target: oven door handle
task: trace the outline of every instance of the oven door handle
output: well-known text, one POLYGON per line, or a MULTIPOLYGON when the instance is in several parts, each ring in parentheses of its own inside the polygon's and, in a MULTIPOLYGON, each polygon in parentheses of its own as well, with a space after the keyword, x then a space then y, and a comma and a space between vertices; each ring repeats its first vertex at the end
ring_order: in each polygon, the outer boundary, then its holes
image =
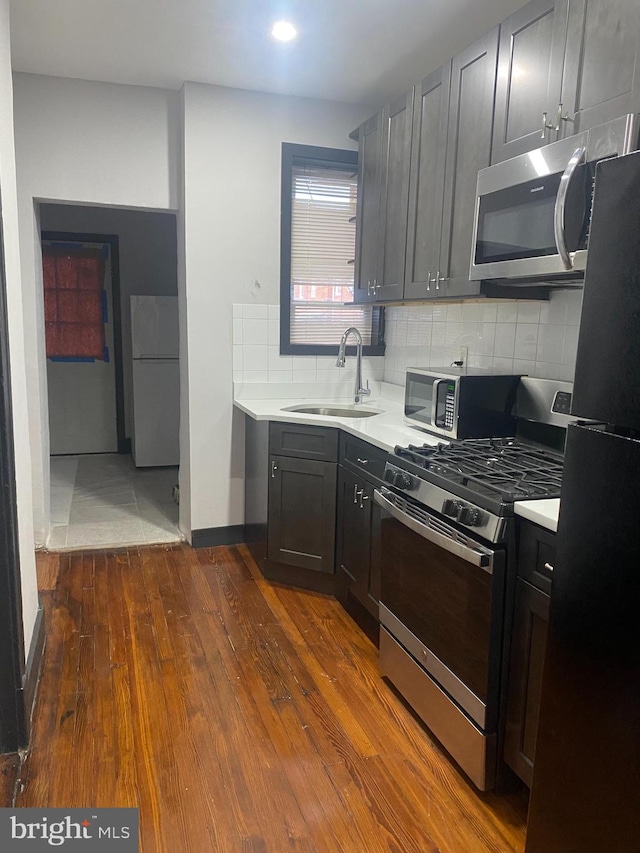
MULTIPOLYGON (((374 492, 374 501, 398 521, 425 539, 453 554, 491 574, 493 573, 493 553, 488 548, 477 551, 461 543, 451 539, 413 518, 401 510, 385 497, 377 488, 374 492)), ((479 550, 483 547, 479 545, 479 550)))
POLYGON ((554 236, 559 256, 565 269, 570 271, 573 267, 573 262, 566 243, 565 214, 566 202, 570 184, 577 168, 584 158, 586 150, 584 146, 579 146, 573 153, 562 175, 557 194, 554 211, 554 236))

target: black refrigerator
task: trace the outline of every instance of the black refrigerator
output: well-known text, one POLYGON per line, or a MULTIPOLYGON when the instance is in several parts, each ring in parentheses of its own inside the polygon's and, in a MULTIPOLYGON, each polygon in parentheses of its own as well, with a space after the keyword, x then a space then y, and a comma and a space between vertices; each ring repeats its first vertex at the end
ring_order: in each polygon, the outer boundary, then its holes
POLYGON ((585 282, 572 409, 577 419, 592 419, 597 425, 578 421, 568 428, 550 616, 525 853, 629 853, 640 850, 640 152, 598 164, 585 282))

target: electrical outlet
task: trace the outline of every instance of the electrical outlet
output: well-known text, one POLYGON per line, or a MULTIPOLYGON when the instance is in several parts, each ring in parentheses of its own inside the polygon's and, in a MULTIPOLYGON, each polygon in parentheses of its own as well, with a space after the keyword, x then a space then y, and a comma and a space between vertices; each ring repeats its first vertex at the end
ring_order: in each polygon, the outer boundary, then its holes
POLYGON ((459 348, 459 351, 457 361, 461 362, 463 366, 467 365, 468 355, 468 347, 464 346, 459 348))

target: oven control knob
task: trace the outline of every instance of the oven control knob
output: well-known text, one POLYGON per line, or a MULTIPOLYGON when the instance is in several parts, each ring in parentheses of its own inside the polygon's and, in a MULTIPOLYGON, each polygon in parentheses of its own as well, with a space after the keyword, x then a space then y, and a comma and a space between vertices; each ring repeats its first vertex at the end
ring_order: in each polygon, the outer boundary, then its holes
POLYGON ((413 488, 413 479, 408 473, 398 471, 393 473, 393 478, 391 481, 394 486, 401 489, 409 490, 413 488))
POLYGON ((455 518, 457 517, 463 506, 457 501, 450 499, 446 499, 443 504, 442 509, 442 513, 447 516, 455 518))
POLYGON ((471 507, 464 507, 460 512, 458 516, 458 521, 465 526, 473 527, 481 525, 483 520, 482 515, 478 510, 471 507))

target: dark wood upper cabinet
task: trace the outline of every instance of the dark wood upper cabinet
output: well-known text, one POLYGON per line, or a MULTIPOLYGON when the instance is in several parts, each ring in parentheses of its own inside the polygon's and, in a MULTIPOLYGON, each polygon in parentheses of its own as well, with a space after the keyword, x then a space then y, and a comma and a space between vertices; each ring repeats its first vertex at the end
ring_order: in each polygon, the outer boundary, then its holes
POLYGON ((382 146, 382 114, 376 114, 360 126, 358 133, 359 155, 358 190, 358 198, 356 224, 356 247, 354 293, 354 301, 358 303, 374 301, 375 288, 379 275, 379 236, 382 146))
POLYGON ((445 167, 451 74, 450 60, 425 78, 416 90, 414 99, 410 173, 406 263, 404 297, 408 299, 423 299, 435 296, 435 276, 440 264, 440 255, 445 167))
POLYGON ((496 78, 499 29, 497 27, 452 59, 451 85, 444 194, 443 229, 439 268, 436 272, 435 293, 446 298, 472 296, 480 294, 480 282, 469 282, 469 273, 478 171, 490 165, 496 78))
POLYGON ((405 265, 412 117, 413 88, 410 93, 394 100, 383 112, 380 215, 378 277, 375 286, 375 298, 382 301, 399 300, 403 297, 405 265))
POLYGON ((638 61, 640 29, 640 3, 636 0, 570 0, 562 92, 561 136, 566 137, 631 112, 640 110, 640 65, 638 61))
POLYGON ((562 77, 567 25, 567 0, 534 0, 501 23, 492 154, 492 162, 499 162, 540 147, 557 139, 558 106, 561 101, 562 77))

